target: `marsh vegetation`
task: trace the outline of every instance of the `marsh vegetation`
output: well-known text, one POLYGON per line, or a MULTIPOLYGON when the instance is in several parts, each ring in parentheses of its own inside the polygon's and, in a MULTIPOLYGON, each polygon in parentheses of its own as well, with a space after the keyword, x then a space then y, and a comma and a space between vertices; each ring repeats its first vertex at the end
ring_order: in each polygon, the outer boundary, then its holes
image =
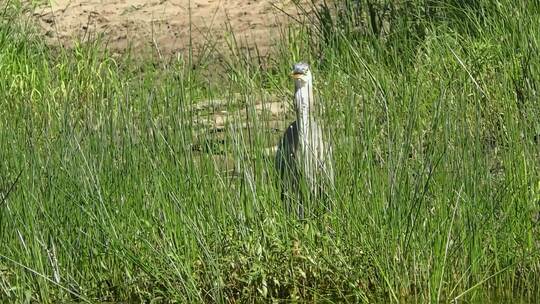
POLYGON ((46 45, 35 27, 24 18, 25 5, 11 0, 0 2, 0 302, 85 302, 126 301, 200 303, 268 302, 281 300, 303 302, 426 302, 510 300, 535 301, 540 295, 540 18, 539 1, 430 1, 338 1, 329 5, 298 4, 314 10, 310 17, 284 29, 270 57, 261 59, 253 52, 238 49, 233 34, 219 55, 201 58, 189 53, 167 58, 152 56, 111 56, 101 40, 83 41, 67 49, 46 45), (335 208, 329 213, 302 221, 286 215, 277 186, 272 152, 285 127, 293 120, 290 64, 304 59, 314 69, 316 93, 324 110, 321 119, 332 135, 335 170, 335 191, 329 194, 335 208))

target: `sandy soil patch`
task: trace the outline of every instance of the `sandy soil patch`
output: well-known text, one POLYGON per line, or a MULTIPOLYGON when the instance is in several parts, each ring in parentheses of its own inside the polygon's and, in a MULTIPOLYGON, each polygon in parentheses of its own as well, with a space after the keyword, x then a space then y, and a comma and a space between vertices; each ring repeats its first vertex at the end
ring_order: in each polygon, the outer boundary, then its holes
POLYGON ((242 47, 254 48, 255 44, 263 56, 267 53, 269 48, 279 36, 279 27, 293 20, 285 15, 298 16, 297 8, 291 0, 269 1, 244 0, 127 0, 54 0, 49 4, 40 5, 33 14, 37 19, 50 43, 71 47, 75 41, 91 39, 101 34, 109 48, 115 52, 122 53, 129 48, 139 51, 143 50, 156 49, 165 56, 187 51, 191 42, 195 51, 214 46, 218 51, 226 51, 226 41, 230 39, 229 29, 234 31, 236 39, 242 47))

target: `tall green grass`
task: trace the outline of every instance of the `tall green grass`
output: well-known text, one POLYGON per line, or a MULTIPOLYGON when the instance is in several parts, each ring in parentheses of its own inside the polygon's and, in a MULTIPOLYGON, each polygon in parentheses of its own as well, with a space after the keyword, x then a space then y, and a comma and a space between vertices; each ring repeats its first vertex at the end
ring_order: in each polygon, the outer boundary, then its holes
POLYGON ((46 46, 25 19, 20 4, 11 1, 1 7, 0 34, 0 298, 2 302, 132 301, 195 302, 265 302, 275 300, 322 302, 436 302, 458 300, 473 302, 520 300, 530 302, 540 297, 540 220, 540 130, 539 71, 540 7, 536 1, 474 1, 418 1, 347 1, 315 8, 318 13, 301 26, 283 32, 283 39, 265 65, 230 42, 236 55, 220 62, 205 62, 194 68, 191 60, 180 57, 162 63, 156 59, 112 58, 98 42, 81 43, 71 51, 46 46), (325 110, 323 114, 335 151, 336 187, 332 197, 337 206, 329 215, 300 222, 287 216, 279 199, 272 157, 267 151, 281 134, 254 110, 257 104, 292 98, 288 69, 292 62, 307 59, 314 69, 316 92, 325 110), (197 107, 202 100, 220 100, 233 119, 222 131, 213 129, 200 122, 211 110, 197 107))

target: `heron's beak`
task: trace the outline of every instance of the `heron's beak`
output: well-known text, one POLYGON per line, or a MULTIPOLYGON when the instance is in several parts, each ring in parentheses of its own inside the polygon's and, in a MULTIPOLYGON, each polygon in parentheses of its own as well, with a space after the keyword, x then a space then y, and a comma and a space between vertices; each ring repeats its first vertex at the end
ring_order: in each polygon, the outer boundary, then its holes
POLYGON ((299 79, 304 76, 304 74, 292 72, 290 75, 291 77, 295 79, 299 79))

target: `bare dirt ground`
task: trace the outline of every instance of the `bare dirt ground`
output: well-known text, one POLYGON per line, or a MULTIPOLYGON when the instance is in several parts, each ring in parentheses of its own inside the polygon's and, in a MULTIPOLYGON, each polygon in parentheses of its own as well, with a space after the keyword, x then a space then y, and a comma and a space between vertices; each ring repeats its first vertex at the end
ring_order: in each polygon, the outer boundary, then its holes
MULTIPOLYGON (((48 44, 70 48, 78 41, 90 41, 99 36, 110 50, 118 55, 124 54, 130 47, 134 54, 157 53, 165 58, 186 53, 191 44, 195 54, 209 48, 218 53, 225 54, 229 52, 226 42, 231 40, 231 31, 242 49, 257 47, 260 56, 266 56, 271 52, 271 48, 279 37, 281 28, 293 22, 293 18, 300 19, 298 10, 291 0, 269 1, 265 0, 77 0, 53 0, 37 7, 33 13, 33 17, 41 27, 48 44)), ((208 153, 214 155, 217 166, 226 171, 232 170, 234 162, 228 157, 204 147, 222 146, 229 126, 245 115, 245 110, 229 112, 226 101, 199 101, 197 108, 200 112, 194 122, 203 131, 194 149, 198 153, 208 153)), ((268 123, 268 133, 272 138, 266 152, 270 157, 274 154, 277 137, 291 120, 291 113, 286 100, 276 100, 272 97, 268 103, 256 102, 254 108, 256 115, 268 123)), ((238 126, 242 129, 247 129, 245 123, 238 126)))
POLYGON ((275 38, 279 38, 279 27, 293 20, 286 15, 298 16, 297 9, 291 0, 268 1, 264 0, 98 0, 53 0, 37 7, 33 14, 42 28, 49 43, 71 47, 76 40, 85 41, 100 35, 112 51, 122 53, 129 48, 139 51, 151 49, 157 50, 164 56, 177 54, 188 50, 191 42, 195 51, 210 47, 226 48, 226 41, 231 29, 242 46, 252 48, 256 45, 262 56, 266 55, 275 38))

